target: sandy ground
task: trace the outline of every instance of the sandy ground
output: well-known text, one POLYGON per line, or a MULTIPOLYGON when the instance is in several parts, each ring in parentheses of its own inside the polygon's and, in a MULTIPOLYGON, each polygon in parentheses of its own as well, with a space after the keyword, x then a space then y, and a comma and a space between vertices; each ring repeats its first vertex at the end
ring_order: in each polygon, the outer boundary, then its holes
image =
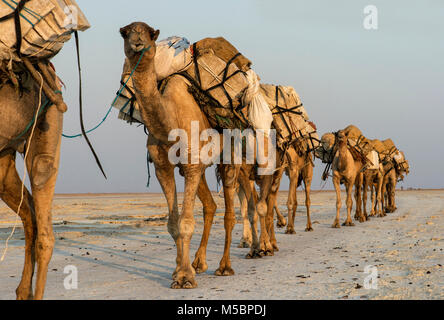
MULTIPOLYGON (((280 251, 272 257, 250 260, 244 258, 249 249, 237 248, 243 227, 239 222, 234 229, 234 241, 232 245, 232 264, 236 274, 231 277, 217 277, 213 275, 223 251, 223 199, 215 195, 218 208, 208 248, 209 271, 197 276, 198 288, 193 290, 170 290, 171 275, 175 267, 175 246, 166 229, 166 202, 161 194, 103 195, 89 195, 57 196, 54 202, 54 220, 56 244, 48 275, 45 299, 429 299, 444 299, 444 293, 444 191, 399 191, 397 195, 398 211, 383 218, 375 218, 365 223, 356 222, 356 227, 331 228, 335 213, 335 196, 333 192, 312 192, 312 216, 315 232, 305 232, 305 207, 299 207, 296 219, 296 235, 286 235, 282 229, 276 230, 280 251), (74 265, 78 271, 78 289, 68 290, 64 289, 64 267, 74 265), (364 280, 368 275, 363 271, 367 265, 377 266, 378 275, 378 289, 365 289, 364 280)), ((23 230, 19 227, 13 236, 5 261, 0 264, 0 299, 14 299, 23 264, 24 238, 23 230)), ((11 211, 0 203, 0 248, 2 252, 15 219, 11 211)), ((197 202, 195 235, 192 240, 192 257, 198 246, 203 226, 201 205, 197 202)), ((286 212, 286 193, 282 192, 279 196, 280 211, 286 212)), ((341 220, 346 219, 343 208, 341 220)), ((300 192, 299 199, 302 203, 304 198, 300 192)))

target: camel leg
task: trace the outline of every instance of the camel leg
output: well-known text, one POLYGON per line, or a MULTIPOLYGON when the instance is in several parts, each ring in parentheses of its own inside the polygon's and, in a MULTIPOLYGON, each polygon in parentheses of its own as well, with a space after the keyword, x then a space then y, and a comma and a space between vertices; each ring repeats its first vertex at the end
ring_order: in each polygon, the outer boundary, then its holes
POLYGON ((252 230, 248 214, 249 205, 247 197, 244 190, 242 186, 240 186, 238 192, 238 196, 240 203, 240 208, 243 225, 243 235, 238 246, 240 248, 250 248, 252 244, 252 230))
POLYGON ((336 217, 332 226, 332 228, 340 228, 340 221, 339 223, 340 215, 340 211, 342 203, 341 202, 341 197, 340 182, 340 178, 337 172, 335 171, 333 174, 333 182, 336 194, 336 217))
POLYGON ((311 200, 310 195, 311 191, 312 173, 312 168, 310 165, 310 169, 308 168, 304 170, 311 170, 311 174, 304 174, 305 197, 305 201, 307 216, 307 223, 305 231, 308 232, 313 231, 310 215, 311 200))
POLYGON ((352 194, 354 182, 351 178, 350 180, 346 180, 345 184, 346 188, 347 197, 346 201, 347 209, 347 217, 344 223, 343 222, 343 226, 354 226, 354 223, 352 222, 351 215, 353 203, 352 194))
POLYGON ((383 217, 386 216, 386 215, 383 210, 383 206, 382 201, 383 201, 382 196, 382 175, 380 174, 378 174, 378 179, 376 189, 377 187, 376 194, 376 199, 377 213, 379 217, 383 217))
MULTIPOLYGON (((363 188, 363 213, 366 220, 368 219, 367 216, 367 194, 369 185, 368 182, 368 177, 366 176, 364 177, 363 188)), ((357 219, 359 218, 355 216, 355 219, 357 219)), ((370 187, 371 189, 371 186, 370 187)))
POLYGON ((217 207, 210 190, 209 190, 205 176, 205 173, 204 173, 199 184, 198 190, 197 194, 203 205, 204 221, 204 228, 200 245, 192 265, 195 270, 198 274, 205 272, 208 268, 206 261, 206 250, 209 238, 210 232, 214 217, 217 207))
POLYGON ((289 165, 288 171, 290 183, 289 188, 287 204, 288 212, 288 223, 287 228, 285 234, 295 234, 294 224, 297 207, 298 203, 297 202, 297 187, 299 175, 299 171, 296 164, 290 162, 289 165))
POLYGON ((268 196, 267 203, 267 220, 266 218, 267 226, 267 232, 270 238, 270 241, 275 251, 279 251, 275 235, 274 228, 274 208, 277 201, 277 194, 279 190, 281 180, 284 169, 280 169, 274 174, 272 187, 268 196))
POLYGON ((277 198, 276 199, 276 203, 275 201, 274 209, 276 213, 277 217, 277 220, 276 227, 281 228, 285 227, 287 225, 287 221, 280 211, 278 207, 277 198))
POLYGON ((47 275, 48 266, 52 256, 55 240, 53 232, 51 208, 53 199, 59 165, 63 115, 54 104, 46 112, 45 117, 35 129, 34 135, 31 141, 26 163, 29 175, 35 211, 37 235, 36 234, 35 254, 37 265, 36 287, 34 297, 35 299, 39 300, 43 298, 47 275))
POLYGON ((259 217, 261 229, 259 240, 259 248, 257 248, 253 245, 250 252, 247 256, 247 258, 252 258, 258 256, 269 255, 269 256, 273 255, 273 248, 271 244, 269 236, 267 232, 266 217, 268 213, 267 204, 267 198, 271 188, 272 181, 273 175, 265 175, 260 177, 259 181, 260 189, 260 193, 259 198, 256 205, 256 211, 259 217))
POLYGON ((372 191, 371 192, 371 211, 370 215, 372 216, 376 216, 376 211, 377 213, 376 206, 376 199, 377 193, 376 188, 373 182, 371 184, 372 191))
POLYGON ((392 179, 391 180, 389 184, 389 190, 388 194, 389 204, 389 212, 391 213, 395 212, 397 208, 395 202, 395 196, 396 184, 396 180, 392 179))
POLYGON ((168 159, 168 155, 165 150, 163 150, 158 141, 151 135, 149 135, 147 147, 151 158, 153 161, 155 168, 155 173, 165 196, 167 202, 169 215, 167 228, 169 233, 175 242, 177 252, 176 261, 176 268, 172 276, 174 280, 181 264, 182 250, 182 246, 179 242, 179 218, 177 194, 174 172, 174 165, 172 165, 168 159))
POLYGON ((355 185, 355 193, 356 207, 355 218, 361 222, 361 223, 366 221, 365 217, 362 210, 362 195, 361 190, 363 183, 364 178, 362 173, 359 173, 356 178, 354 185, 355 185))
POLYGON ((230 251, 232 236, 232 231, 234 227, 236 221, 235 216, 234 201, 234 197, 236 192, 236 182, 239 176, 240 166, 234 165, 225 165, 221 167, 222 174, 221 174, 223 183, 225 204, 225 214, 224 218, 225 238, 224 252, 219 267, 215 272, 215 275, 220 276, 229 276, 234 275, 234 270, 231 268, 230 251))
MULTIPOLYGON (((24 187, 24 196, 19 215, 23 223, 25 235, 25 258, 21 281, 16 291, 17 300, 33 300, 32 280, 35 266, 35 247, 36 229, 35 214, 32 205, 32 198, 28 190, 24 187)), ((2 199, 13 211, 17 213, 21 198, 21 188, 22 184, 15 167, 15 154, 8 154, 0 159, 0 194, 2 199)))
POLYGON ((179 237, 178 244, 182 247, 181 250, 182 256, 180 260, 180 266, 174 278, 171 287, 174 289, 191 289, 197 287, 197 283, 195 280, 195 271, 190 262, 190 242, 194 231, 195 221, 193 212, 195 200, 199 185, 203 172, 203 167, 200 165, 187 165, 182 166, 185 180, 184 197, 182 209, 182 212, 179 219, 179 237))
POLYGON ((355 188, 355 198, 356 204, 355 217, 359 217, 358 218, 360 222, 364 222, 365 221, 364 216, 362 210, 362 194, 361 189, 362 191, 363 177, 363 173, 358 173, 358 175, 356 176, 354 184, 355 188))

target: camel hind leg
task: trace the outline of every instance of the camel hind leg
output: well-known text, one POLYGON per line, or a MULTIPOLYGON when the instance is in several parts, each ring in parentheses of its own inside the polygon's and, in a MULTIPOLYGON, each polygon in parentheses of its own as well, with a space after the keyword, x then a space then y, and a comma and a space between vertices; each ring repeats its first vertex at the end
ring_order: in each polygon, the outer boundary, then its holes
POLYGON ((225 238, 224 252, 219 267, 215 272, 215 275, 220 276, 229 276, 234 275, 234 271, 231 267, 230 252, 231 243, 232 239, 232 231, 234 227, 235 222, 234 198, 236 191, 236 184, 239 174, 240 166, 236 165, 224 165, 220 167, 221 169, 221 175, 223 183, 225 204, 225 214, 224 218, 225 238))
POLYGON ((249 205, 247 197, 246 192, 242 186, 239 186, 238 195, 238 196, 240 203, 240 208, 243 226, 243 235, 238 246, 240 248, 250 248, 252 244, 252 230, 248 214, 249 205))
POLYGON ((63 115, 54 104, 47 109, 45 117, 35 129, 33 137, 29 144, 29 152, 26 159, 26 164, 29 174, 36 219, 36 225, 37 233, 36 238, 35 253, 37 265, 37 271, 36 284, 34 298, 38 300, 43 298, 47 275, 48 266, 51 259, 55 242, 52 223, 52 215, 51 211, 58 171, 60 155, 60 150, 62 131, 63 115))
POLYGON ((204 228, 199 248, 196 253, 195 258, 192 265, 195 270, 197 274, 205 272, 208 268, 206 261, 206 250, 214 217, 217 207, 207 183, 204 173, 199 184, 198 190, 197 194, 203 205, 204 221, 204 228))
MULTIPOLYGON (((17 300, 29 300, 33 299, 32 279, 35 267, 35 251, 36 227, 35 214, 32 205, 32 198, 28 190, 24 188, 23 200, 20 209, 19 215, 23 223, 25 235, 25 258, 21 281, 16 290, 16 294, 17 300)), ((13 211, 17 213, 21 200, 22 184, 15 167, 15 155, 12 153, 0 158, 0 178, 2 189, 0 193, 2 199, 13 211)))

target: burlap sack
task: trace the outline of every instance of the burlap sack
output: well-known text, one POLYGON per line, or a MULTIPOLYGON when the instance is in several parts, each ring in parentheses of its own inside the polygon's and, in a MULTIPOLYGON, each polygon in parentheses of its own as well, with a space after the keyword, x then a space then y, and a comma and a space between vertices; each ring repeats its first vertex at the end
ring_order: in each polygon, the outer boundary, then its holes
MULTIPOLYGON (((227 64, 233 57, 239 53, 238 51, 232 44, 222 37, 218 37, 216 38, 206 38, 199 41, 194 44, 193 48, 197 51, 193 54, 197 54, 197 56, 202 55, 208 52, 208 50, 212 50, 216 56, 223 60, 227 64)), ((246 72, 251 68, 252 62, 248 59, 242 55, 238 55, 233 61, 239 70, 246 72)))

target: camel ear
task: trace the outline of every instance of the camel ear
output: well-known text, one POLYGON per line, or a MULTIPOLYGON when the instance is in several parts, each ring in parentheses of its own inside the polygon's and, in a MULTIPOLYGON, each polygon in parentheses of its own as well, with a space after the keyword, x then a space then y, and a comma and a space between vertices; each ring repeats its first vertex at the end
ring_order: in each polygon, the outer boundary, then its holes
POLYGON ((160 30, 152 30, 151 32, 150 30, 150 35, 152 40, 155 41, 157 40, 160 33, 160 30))
POLYGON ((127 38, 130 31, 130 25, 127 26, 122 28, 121 27, 120 32, 121 36, 125 39, 127 38))

